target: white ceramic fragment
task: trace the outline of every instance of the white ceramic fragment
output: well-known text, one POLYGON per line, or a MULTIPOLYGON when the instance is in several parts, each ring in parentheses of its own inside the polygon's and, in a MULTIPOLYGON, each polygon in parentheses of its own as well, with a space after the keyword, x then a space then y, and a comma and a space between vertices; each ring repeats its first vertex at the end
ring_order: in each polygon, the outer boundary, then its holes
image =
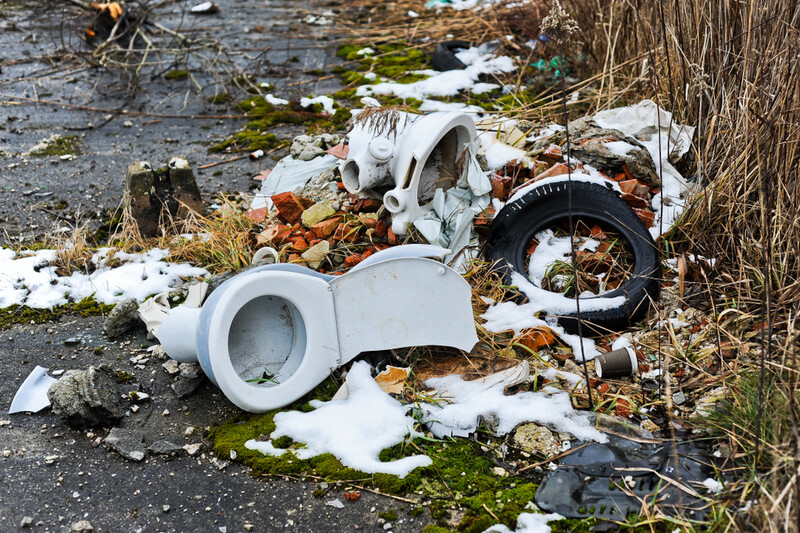
POLYGON ((30 373, 18 390, 13 399, 9 410, 9 414, 21 412, 37 412, 51 405, 51 403, 47 395, 50 386, 58 380, 47 375, 47 369, 37 365, 34 370, 30 373))

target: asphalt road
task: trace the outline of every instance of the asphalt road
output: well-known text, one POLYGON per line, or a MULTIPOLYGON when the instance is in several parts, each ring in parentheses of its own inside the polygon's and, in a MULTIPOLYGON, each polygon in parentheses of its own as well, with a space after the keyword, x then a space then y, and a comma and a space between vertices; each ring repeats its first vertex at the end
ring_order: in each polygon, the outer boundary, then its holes
MULTIPOLYGON (((235 109, 209 105, 213 85, 198 95, 187 81, 166 81, 163 76, 143 76, 136 92, 126 92, 125 81, 113 72, 88 66, 75 55, 87 52, 76 36, 86 24, 75 11, 53 3, 8 1, 0 4, 0 219, 0 246, 40 243, 44 235, 85 223, 95 227, 120 203, 126 167, 136 160, 147 160, 160 167, 173 155, 184 155, 195 166, 225 158, 206 154, 208 143, 221 140, 241 127, 240 119, 184 119, 144 116, 123 116, 86 108, 183 115, 236 113, 235 109), (26 156, 27 150, 54 133, 80 136, 81 153, 73 158, 26 156), (73 107, 19 100, 9 96, 68 103, 73 107)), ((80 432, 69 428, 47 409, 39 414, 0 414, 0 531, 18 531, 28 516, 34 531, 68 531, 79 521, 88 519, 95 531, 222 531, 421 531, 428 517, 409 518, 407 504, 367 492, 340 510, 325 503, 340 498, 346 486, 332 486, 322 498, 312 496, 318 484, 286 479, 254 479, 237 463, 225 466, 205 447, 195 457, 182 456, 169 460, 152 456, 139 463, 128 461, 97 440, 106 437, 109 427, 80 432), (387 528, 377 513, 396 508, 401 518, 387 528)), ((136 367, 130 360, 151 343, 140 330, 112 342, 102 336, 102 318, 67 317, 44 325, 26 325, 0 331, 0 407, 5 411, 20 384, 37 364, 54 371, 76 369, 104 363, 133 375, 132 387, 148 392, 153 400, 125 417, 119 426, 143 430, 146 444, 163 439, 178 445, 205 444, 206 430, 240 411, 207 381, 189 397, 179 399, 170 387, 174 379, 156 358, 136 367), (65 345, 67 339, 80 340, 78 345, 65 345)), ((193 37, 215 37, 236 51, 235 62, 254 65, 258 80, 274 83, 276 96, 290 99, 332 92, 337 82, 308 72, 334 63, 335 42, 327 27, 300 22, 308 14, 337 9, 336 3, 216 0, 221 12, 204 18, 185 16, 186 2, 165 2, 150 16, 168 28, 185 28, 193 37)), ((248 191, 254 174, 275 164, 269 157, 255 162, 246 159, 197 172, 199 188, 207 196, 220 191, 248 191)))

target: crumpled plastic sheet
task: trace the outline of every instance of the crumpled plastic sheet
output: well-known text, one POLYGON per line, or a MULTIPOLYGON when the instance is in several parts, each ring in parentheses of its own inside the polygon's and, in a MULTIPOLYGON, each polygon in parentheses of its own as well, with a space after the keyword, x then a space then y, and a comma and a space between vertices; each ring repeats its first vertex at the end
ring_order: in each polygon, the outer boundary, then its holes
POLYGON ((272 208, 271 196, 284 192, 294 191, 303 186, 313 177, 333 168, 339 163, 339 159, 331 155, 327 154, 308 161, 299 161, 290 156, 285 157, 279 161, 262 185, 260 192, 255 196, 251 205, 251 209, 272 208))
POLYGON ((490 205, 491 183, 486 173, 482 171, 475 157, 471 155, 468 159, 468 164, 456 187, 446 190, 436 189, 430 211, 412 223, 415 227, 429 243, 450 249, 452 253, 444 258, 444 262, 451 265, 457 271, 462 271, 465 263, 477 256, 478 237, 473 228, 473 219, 490 205))

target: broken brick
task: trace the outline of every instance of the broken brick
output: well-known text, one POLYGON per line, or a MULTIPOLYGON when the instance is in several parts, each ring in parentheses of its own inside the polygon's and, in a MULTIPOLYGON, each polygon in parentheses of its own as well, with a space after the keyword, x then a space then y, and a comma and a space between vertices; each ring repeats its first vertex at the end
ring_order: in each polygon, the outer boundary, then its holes
POLYGON ((291 228, 287 225, 278 223, 268 227, 257 236, 256 239, 258 245, 271 244, 280 244, 291 235, 291 228))
POLYGON ((493 197, 497 198, 502 201, 506 201, 508 199, 513 183, 512 177, 500 174, 495 174, 491 179, 492 193, 493 197))
POLYGON ((567 174, 569 173, 569 169, 566 164, 562 163, 557 163, 542 173, 534 177, 534 181, 536 181, 549 177, 557 176, 567 174))
POLYGON ((647 228, 651 228, 653 226, 655 217, 655 213, 651 211, 645 209, 633 208, 633 209, 636 214, 645 225, 647 228))
POLYGON ((332 218, 322 221, 312 226, 310 230, 316 237, 321 239, 326 238, 334 234, 338 225, 343 221, 343 217, 337 216, 332 218))
POLYGON ((297 251, 302 252, 309 248, 307 241, 301 236, 288 237, 287 241, 291 244, 293 249, 297 251))
POLYGON ((553 162, 561 161, 563 156, 562 150, 559 145, 551 144, 542 152, 541 156, 553 162))
POLYGON ((244 214, 251 220, 255 223, 258 223, 264 221, 267 215, 268 211, 268 207, 263 207, 255 210, 251 209, 244 214))
POLYGON ((330 154, 337 158, 342 160, 347 159, 349 152, 349 145, 342 143, 340 143, 326 150, 326 153, 330 154))
POLYGON ((374 235, 377 237, 385 237, 388 232, 388 226, 384 220, 381 219, 377 221, 374 230, 374 235))
POLYGON ((627 176, 628 180, 634 180, 635 178, 630 171, 627 165, 623 163, 622 168, 622 169, 626 176, 627 176))
POLYGON ((647 200, 635 195, 623 192, 621 196, 622 200, 624 201, 629 205, 634 208, 647 208, 648 204, 647 200))
POLYGON ((526 347, 532 351, 537 352, 555 343, 555 337, 549 328, 545 327, 538 327, 526 331, 523 335, 518 338, 516 343, 526 347))
POLYGON ((291 192, 285 192, 270 197, 277 210, 277 217, 282 221, 291 224, 299 223, 302 217, 302 213, 306 208, 302 198, 291 192))
POLYGON ((649 186, 639 181, 634 179, 635 180, 627 180, 619 182, 619 185, 623 193, 631 194, 638 197, 643 198, 648 198, 649 196, 650 190, 649 186))
POLYGON ((391 229, 392 228, 388 228, 387 232, 388 242, 391 245, 397 245, 398 241, 397 237, 391 229))
POLYGON ((378 219, 365 215, 358 215, 358 221, 366 227, 371 229, 375 227, 377 223, 378 219))
POLYGON ((337 242, 355 242, 358 238, 360 233, 361 227, 352 225, 345 223, 340 223, 337 227, 333 235, 333 240, 337 242))
POLYGON ((362 258, 363 257, 358 254, 354 254, 349 256, 345 258, 345 264, 346 268, 351 268, 355 266, 360 262, 361 262, 362 258))
POLYGON ((352 211, 360 213, 373 213, 378 211, 382 205, 381 201, 368 198, 360 198, 353 204, 352 211))

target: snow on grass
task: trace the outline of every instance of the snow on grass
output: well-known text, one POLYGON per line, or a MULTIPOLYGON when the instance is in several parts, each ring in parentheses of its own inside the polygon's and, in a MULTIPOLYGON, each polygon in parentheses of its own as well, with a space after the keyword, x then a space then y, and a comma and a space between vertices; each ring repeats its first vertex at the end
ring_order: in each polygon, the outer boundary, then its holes
POLYGON ((97 268, 90 274, 75 272, 68 277, 56 275, 56 267, 51 265, 56 256, 56 250, 41 250, 30 253, 17 253, 6 248, 0 248, 0 307, 4 308, 16 304, 37 308, 48 308, 93 296, 99 303, 110 304, 131 298, 141 301, 148 296, 165 291, 179 281, 181 277, 197 277, 207 275, 207 271, 190 265, 164 262, 169 250, 155 248, 142 254, 132 254, 116 251, 113 255, 114 263, 118 260, 124 263, 119 266, 109 266, 109 257, 113 248, 100 248, 91 259, 97 268))
POLYGON ((557 431, 571 434, 580 439, 605 442, 608 438, 592 426, 588 418, 573 409, 568 393, 524 392, 509 396, 504 395, 504 381, 479 380, 468 382, 455 375, 427 380, 426 385, 434 388, 438 399, 436 403, 402 404, 384 392, 371 376, 370 367, 365 361, 355 362, 345 379, 349 394, 346 399, 325 402, 314 400, 310 403, 315 409, 310 412, 286 411, 277 413, 274 417, 276 428, 269 436, 269 441, 248 440, 244 446, 267 455, 280 456, 290 451, 301 460, 328 453, 334 454, 345 466, 369 473, 386 473, 404 477, 415 468, 429 466, 433 462, 425 455, 408 456, 394 461, 383 462, 379 460, 380 452, 418 435, 414 430, 415 419, 408 414, 413 407, 421 410, 423 422, 443 424, 449 428, 473 431, 481 420, 492 422, 492 430, 498 435, 507 434, 522 422, 534 422, 547 425, 557 431), (303 446, 295 449, 276 448, 272 440, 286 436, 303 446))
POLYGON ((512 532, 508 527, 502 524, 497 524, 487 529, 482 533, 551 533, 551 528, 548 524, 549 522, 564 519, 563 516, 557 513, 541 514, 535 513, 521 513, 517 519, 516 530, 512 532))
MULTIPOLYGON (((326 453, 332 453, 346 466, 368 473, 386 473, 404 477, 413 469, 433 464, 431 459, 423 455, 411 456, 388 462, 382 462, 377 458, 381 451, 400 443, 409 435, 414 435, 414 419, 406 415, 411 406, 404 406, 384 392, 370 375, 370 366, 365 362, 356 362, 345 379, 350 394, 347 399, 325 402, 311 401, 316 410, 306 413, 294 411, 277 413, 274 418, 276 428, 270 436, 271 440, 285 435, 297 442, 305 443, 305 447, 293 451, 298 458, 305 459, 326 453)), ((264 442, 249 440, 244 446, 271 455, 282 455, 287 450, 275 448, 270 441, 264 442)))
POLYGON ((289 104, 289 101, 284 99, 279 98, 270 93, 271 94, 266 94, 264 98, 269 104, 274 105, 279 105, 284 106, 289 104))
POLYGON ((511 395, 504 395, 505 382, 488 383, 479 380, 473 381, 464 381, 459 375, 452 375, 441 378, 433 378, 425 381, 425 385, 436 389, 436 397, 442 400, 435 403, 420 403, 423 423, 435 422, 449 428, 464 431, 473 431, 481 419, 490 423, 492 432, 498 436, 508 434, 518 425, 525 422, 532 422, 549 427, 555 431, 567 433, 579 439, 606 443, 607 437, 592 426, 588 418, 573 409, 569 395, 566 391, 553 394, 542 392, 521 392, 511 395))
POLYGON ((334 108, 334 99, 328 96, 323 95, 312 98, 303 97, 300 101, 300 105, 305 108, 318 103, 323 105, 324 111, 330 115, 333 115, 337 112, 334 108))
POLYGON ((358 87, 356 92, 358 96, 391 95, 406 99, 413 98, 420 100, 425 100, 433 96, 440 97, 457 95, 460 91, 471 91, 479 94, 499 88, 499 85, 481 82, 477 81, 481 75, 498 75, 516 70, 513 59, 507 56, 496 57, 491 53, 483 53, 474 47, 461 52, 457 56, 467 65, 466 69, 441 72, 433 70, 424 70, 411 72, 415 74, 426 75, 426 79, 410 83, 385 82, 372 85, 363 85, 358 87))

